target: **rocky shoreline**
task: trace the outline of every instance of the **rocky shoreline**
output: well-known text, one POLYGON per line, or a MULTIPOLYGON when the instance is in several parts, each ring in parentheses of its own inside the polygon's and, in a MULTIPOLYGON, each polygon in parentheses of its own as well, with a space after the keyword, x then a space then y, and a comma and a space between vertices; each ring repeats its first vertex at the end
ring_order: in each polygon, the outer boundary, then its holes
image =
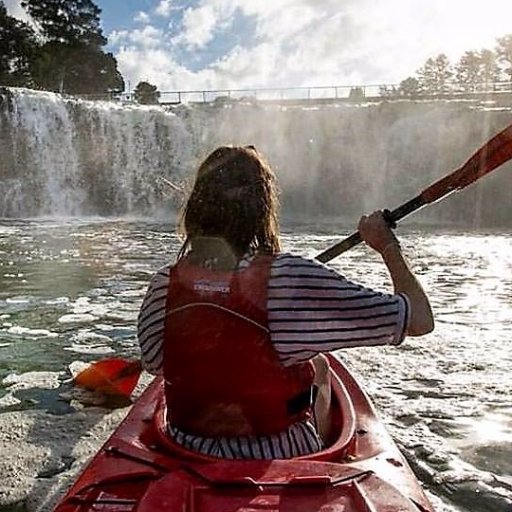
MULTIPOLYGON (((51 512, 58 501, 65 493, 81 469, 108 438, 130 409, 130 404, 112 409, 112 402, 106 402, 105 397, 74 388, 57 373, 49 372, 31 372, 21 375, 18 380, 13 376, 8 395, 4 395, 3 400, 5 408, 0 414, 0 476, 0 512, 51 512), (22 396, 28 389, 38 392, 40 397, 49 391, 53 396, 53 400, 49 399, 47 408, 19 410, 22 396)), ((149 375, 143 374, 131 399, 136 400, 151 379, 149 375)))

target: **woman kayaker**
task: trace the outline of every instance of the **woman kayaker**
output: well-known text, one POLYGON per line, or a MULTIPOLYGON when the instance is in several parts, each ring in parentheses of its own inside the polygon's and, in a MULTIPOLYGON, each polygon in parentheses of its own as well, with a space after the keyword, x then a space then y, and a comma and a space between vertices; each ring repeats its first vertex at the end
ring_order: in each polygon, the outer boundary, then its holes
POLYGON ((276 176, 261 154, 252 147, 221 147, 212 152, 199 167, 194 186, 182 213, 181 226, 185 239, 175 265, 167 264, 153 276, 139 314, 138 333, 143 367, 149 372, 164 375, 169 435, 189 449, 220 457, 265 459, 294 457, 321 450, 329 428, 330 387, 328 366, 323 353, 355 346, 399 345, 406 335, 417 336, 433 330, 433 317, 427 297, 402 255, 399 243, 380 212, 361 217, 359 231, 364 241, 381 255, 393 281, 395 294, 381 293, 351 281, 319 262, 281 251, 279 230, 276 176))

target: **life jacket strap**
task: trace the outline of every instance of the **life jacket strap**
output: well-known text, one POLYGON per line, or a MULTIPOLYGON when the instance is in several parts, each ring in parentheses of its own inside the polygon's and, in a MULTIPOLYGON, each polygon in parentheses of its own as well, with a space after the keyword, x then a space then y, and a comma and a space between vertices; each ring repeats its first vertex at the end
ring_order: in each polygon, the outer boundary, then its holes
POLYGON ((267 333, 269 332, 269 329, 261 324, 248 317, 230 309, 214 303, 208 302, 195 302, 178 307, 171 310, 166 315, 171 315, 190 308, 197 307, 202 307, 206 306, 221 310, 239 318, 257 327, 267 333))
POLYGON ((317 393, 317 386, 312 386, 304 391, 296 395, 287 401, 287 411, 289 416, 293 416, 298 415, 308 409, 312 407, 317 393))

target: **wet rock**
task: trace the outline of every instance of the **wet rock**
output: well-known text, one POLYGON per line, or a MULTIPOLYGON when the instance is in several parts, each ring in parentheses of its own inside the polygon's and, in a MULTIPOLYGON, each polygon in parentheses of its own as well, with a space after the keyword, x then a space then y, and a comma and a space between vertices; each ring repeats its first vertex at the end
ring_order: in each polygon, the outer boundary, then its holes
POLYGON ((56 416, 47 412, 37 411, 26 411, 6 412, 0 415, 0 475, 0 509, 18 507, 22 510, 42 512, 51 511, 59 498, 69 486, 80 469, 102 444, 127 412, 128 408, 111 411, 96 406, 67 415, 56 416))

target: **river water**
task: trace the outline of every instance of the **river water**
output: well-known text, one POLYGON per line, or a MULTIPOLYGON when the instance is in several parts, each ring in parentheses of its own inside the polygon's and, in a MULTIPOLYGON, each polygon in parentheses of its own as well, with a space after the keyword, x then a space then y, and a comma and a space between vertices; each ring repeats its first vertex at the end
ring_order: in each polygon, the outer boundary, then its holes
MULTIPOLYGON (((410 262, 430 296, 436 319, 436 332, 424 337, 407 339, 401 347, 353 349, 340 354, 371 394, 387 425, 440 511, 504 512, 512 510, 512 317, 512 235, 501 232, 416 231, 401 227, 399 234, 410 262)), ((71 362, 94 360, 114 354, 136 357, 135 318, 151 274, 176 254, 180 242, 167 222, 107 219, 70 219, 0 220, 0 424, 14 413, 38 423, 43 436, 56 428, 48 418, 73 417, 73 404, 61 399, 71 362)), ((369 286, 391 289, 386 270, 378 257, 360 246, 339 257, 331 265, 350 278, 369 286)), ((341 238, 328 227, 295 226, 284 230, 284 248, 311 257, 341 238)), ((11 450, 22 450, 14 438, 11 450)), ((47 476, 59 477, 58 470, 47 476)), ((29 466, 21 471, 34 472, 29 466)))

